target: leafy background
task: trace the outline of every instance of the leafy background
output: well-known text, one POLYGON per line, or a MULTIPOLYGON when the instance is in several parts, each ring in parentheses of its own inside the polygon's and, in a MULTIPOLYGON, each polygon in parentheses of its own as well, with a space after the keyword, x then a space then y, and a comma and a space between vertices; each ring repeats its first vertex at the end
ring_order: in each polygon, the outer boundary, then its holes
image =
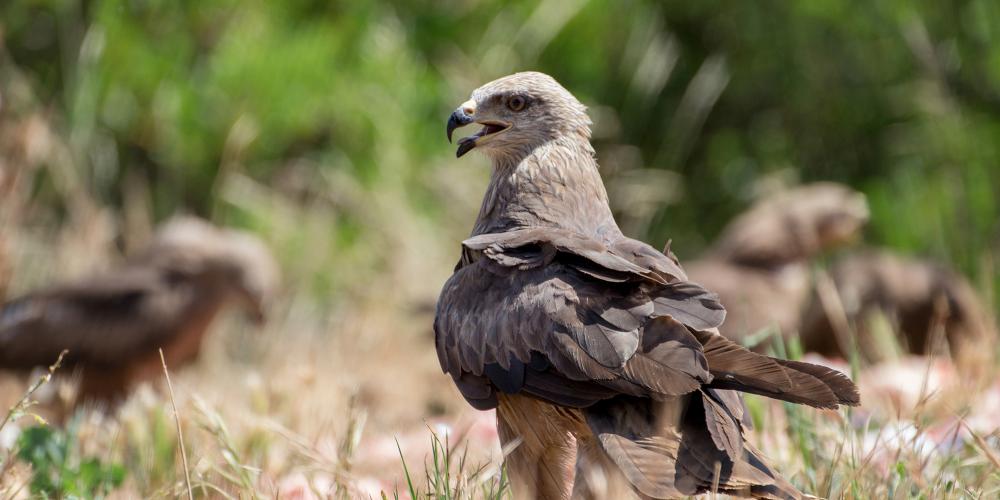
MULTIPOLYGON (((232 169, 294 197, 323 194, 288 192, 289 177, 328 172, 351 180, 361 196, 382 182, 406 185, 407 208, 435 218, 452 205, 438 193, 432 173, 454 163, 441 133, 445 115, 476 85, 515 70, 536 69, 552 74, 597 112, 598 145, 609 181, 651 176, 658 188, 620 209, 639 236, 657 240, 673 237, 683 255, 695 252, 770 181, 838 180, 866 191, 874 210, 870 240, 951 260, 968 273, 977 273, 1000 235, 996 196, 1000 179, 1000 6, 991 1, 785 2, 435 1, 247 1, 179 2, 163 0, 35 0, 7 2, 1 9, 7 64, 15 63, 35 92, 36 103, 59 117, 87 190, 103 203, 122 206, 130 175, 148 182, 157 219, 182 208, 249 225, 218 199, 220 179, 232 169)), ((340 245, 365 244, 363 221, 350 210, 340 209, 340 245)), ((467 168, 482 170, 483 160, 471 160, 467 168)), ((298 188, 320 190, 314 183, 302 182, 298 188)))

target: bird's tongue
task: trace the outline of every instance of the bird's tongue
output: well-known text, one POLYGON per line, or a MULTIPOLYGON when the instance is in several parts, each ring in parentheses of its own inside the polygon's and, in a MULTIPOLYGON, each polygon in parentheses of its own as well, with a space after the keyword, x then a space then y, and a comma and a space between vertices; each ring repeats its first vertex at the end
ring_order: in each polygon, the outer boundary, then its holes
POLYGON ((485 124, 484 126, 477 135, 479 136, 483 136, 501 131, 503 128, 502 126, 491 124, 485 124))

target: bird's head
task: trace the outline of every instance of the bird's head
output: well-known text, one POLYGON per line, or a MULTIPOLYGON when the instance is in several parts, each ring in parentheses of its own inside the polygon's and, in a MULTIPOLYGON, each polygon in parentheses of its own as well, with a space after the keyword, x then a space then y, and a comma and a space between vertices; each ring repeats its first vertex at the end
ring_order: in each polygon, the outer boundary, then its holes
POLYGON ((751 265, 782 265, 792 262, 799 262, 857 239, 869 218, 869 209, 864 195, 846 186, 828 182, 819 182, 776 193, 757 202, 754 206, 731 222, 723 232, 715 246, 717 255, 751 265))
POLYGON ((226 230, 222 234, 233 271, 230 282, 237 298, 244 306, 253 320, 259 324, 264 322, 267 312, 274 300, 280 284, 279 266, 266 245, 258 238, 245 232, 226 230))
POLYGON ((233 298, 244 307, 252 320, 260 325, 266 318, 266 313, 280 285, 280 273, 278 264, 267 247, 259 238, 246 232, 227 229, 219 229, 204 221, 193 217, 176 217, 164 225, 157 233, 152 244, 142 258, 179 276, 185 276, 188 280, 200 281, 218 290, 226 297, 233 298))
POLYGON ((856 240, 869 220, 870 213, 865 195, 846 186, 830 182, 818 182, 795 189, 778 199, 779 203, 801 229, 812 234, 816 245, 816 251, 829 250, 856 240))
POLYGON ((581 137, 584 141, 589 140, 591 122, 583 105, 554 79, 546 74, 535 72, 521 72, 498 79, 484 85, 473 92, 470 99, 458 107, 450 116, 447 126, 447 134, 450 142, 455 128, 475 123, 482 125, 482 129, 473 135, 459 139, 456 155, 460 157, 472 149, 478 149, 492 157, 509 157, 521 155, 547 142, 559 137, 581 137))

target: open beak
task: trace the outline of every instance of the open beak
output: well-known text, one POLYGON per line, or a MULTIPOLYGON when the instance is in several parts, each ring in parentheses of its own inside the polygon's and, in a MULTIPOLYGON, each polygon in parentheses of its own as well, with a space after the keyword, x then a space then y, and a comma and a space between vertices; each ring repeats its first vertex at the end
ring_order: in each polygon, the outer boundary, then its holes
POLYGON ((243 306, 247 318, 256 326, 262 326, 267 320, 267 301, 262 297, 247 293, 241 293, 238 297, 243 306))
POLYGON ((249 316, 250 320, 257 326, 261 326, 266 323, 267 319, 266 313, 261 306, 257 306, 250 311, 249 316))
POLYGON ((267 320, 267 316, 264 305, 258 302, 255 302, 248 305, 246 309, 246 316, 255 326, 259 327, 264 325, 267 320))
POLYGON ((447 125, 447 137, 451 143, 454 130, 475 122, 483 125, 483 128, 476 134, 459 139, 456 153, 456 157, 461 157, 476 147, 476 141, 480 138, 501 132, 509 128, 510 124, 498 121, 492 121, 486 120, 478 121, 473 118, 475 111, 475 105, 473 101, 468 101, 453 112, 449 118, 447 125))

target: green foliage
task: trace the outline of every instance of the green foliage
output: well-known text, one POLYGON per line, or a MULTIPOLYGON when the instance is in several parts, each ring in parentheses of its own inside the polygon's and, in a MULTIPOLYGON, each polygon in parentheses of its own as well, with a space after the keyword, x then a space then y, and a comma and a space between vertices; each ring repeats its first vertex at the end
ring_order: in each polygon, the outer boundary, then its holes
MULTIPOLYGON (((427 170, 454 160, 442 134, 444 116, 478 83, 518 69, 549 71, 599 113, 597 143, 610 184, 623 172, 665 169, 681 174, 680 197, 652 194, 652 211, 619 210, 619 216, 642 237, 661 242, 671 236, 682 258, 697 251, 770 180, 841 180, 866 191, 874 208, 870 240, 910 252, 950 259, 967 274, 991 273, 981 282, 1000 287, 990 267, 1000 233, 1000 142, 1000 19, 1000 8, 990 0, 959 2, 764 2, 609 0, 478 2, 473 5, 420 1, 331 2, 67 0, 5 2, 0 11, 10 62, 27 72, 41 105, 58 111, 89 189, 107 203, 121 204, 130 174, 150 181, 155 210, 160 218, 181 207, 241 221, 246 217, 220 203, 219 177, 234 170, 280 188, 304 166, 350 178, 362 195, 385 184, 405 184, 411 209, 436 215, 452 206, 425 180, 427 170)), ((372 240, 364 215, 350 204, 338 204, 334 250, 349 250, 372 240)), ((304 189, 313 197, 323 184, 306 183, 304 189)))
POLYGON ((18 458, 32 466, 32 475, 30 487, 32 493, 43 497, 72 498, 102 498, 114 488, 121 485, 125 477, 125 469, 121 464, 104 462, 98 457, 81 457, 76 445, 75 427, 71 425, 65 430, 60 430, 47 426, 35 426, 25 429, 18 438, 18 458))

